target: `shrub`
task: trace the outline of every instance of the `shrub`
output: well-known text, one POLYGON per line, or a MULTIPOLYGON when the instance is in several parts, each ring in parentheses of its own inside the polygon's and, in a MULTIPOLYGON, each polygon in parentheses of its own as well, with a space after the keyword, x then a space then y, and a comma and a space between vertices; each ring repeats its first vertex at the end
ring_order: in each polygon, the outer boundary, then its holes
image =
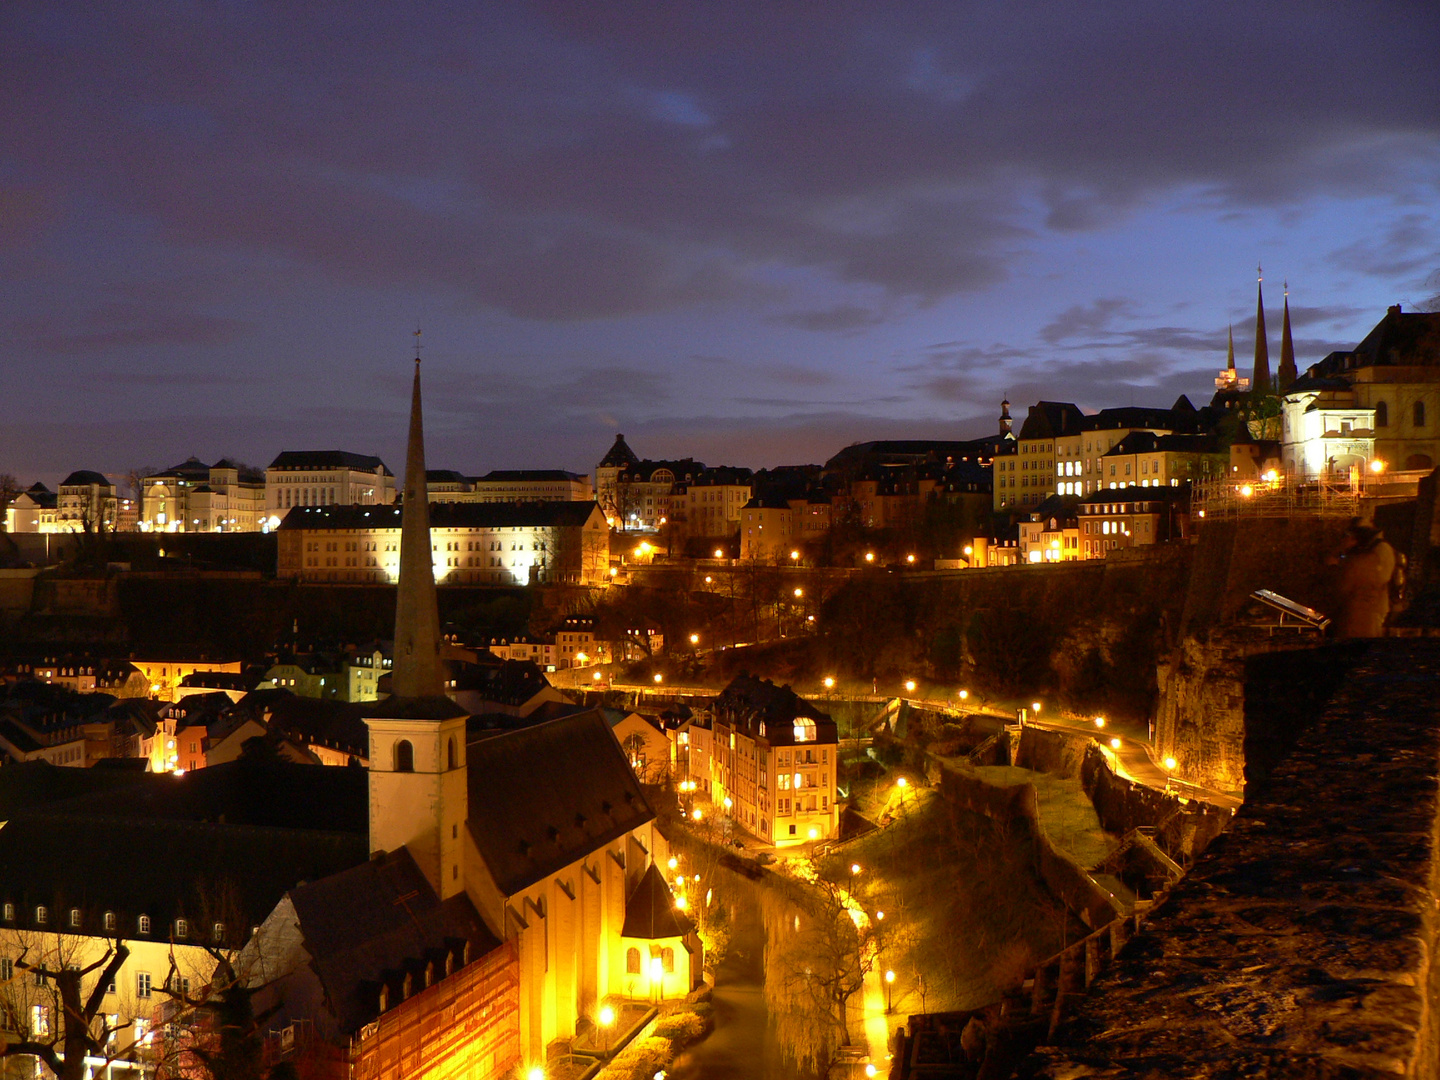
POLYGON ((603 1072, 607 1080, 651 1080, 656 1072, 668 1067, 674 1055, 674 1047, 669 1039, 653 1035, 637 1041, 615 1056, 603 1072))
POLYGON ((707 1025, 706 1018, 693 1011, 680 1011, 662 1019, 656 1024, 655 1035, 668 1039, 678 1045, 685 1045, 698 1039, 705 1033, 707 1025))

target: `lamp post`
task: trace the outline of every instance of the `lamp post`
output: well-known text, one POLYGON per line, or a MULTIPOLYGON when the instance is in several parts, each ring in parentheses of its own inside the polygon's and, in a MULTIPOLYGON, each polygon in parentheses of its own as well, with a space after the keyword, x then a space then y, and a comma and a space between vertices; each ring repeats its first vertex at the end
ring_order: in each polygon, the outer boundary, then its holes
POLYGON ((884 979, 886 986, 886 1010, 887 1014, 893 1012, 893 985, 895 978, 895 974, 893 970, 886 970, 884 974, 884 979))
POLYGON ((650 959, 650 972, 652 988, 657 1005, 663 998, 663 984, 664 968, 662 959, 657 956, 650 959))
POLYGON ((597 1017, 603 1036, 603 1042, 602 1053, 608 1053, 609 1031, 615 1020, 615 1011, 609 1004, 601 1006, 597 1017))

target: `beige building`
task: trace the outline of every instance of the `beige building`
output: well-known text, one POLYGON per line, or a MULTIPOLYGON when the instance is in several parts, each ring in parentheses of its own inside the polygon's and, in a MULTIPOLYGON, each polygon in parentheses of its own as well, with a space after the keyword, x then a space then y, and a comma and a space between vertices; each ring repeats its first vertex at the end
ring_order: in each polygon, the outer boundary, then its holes
POLYGON ((736 826, 767 843, 782 846, 829 839, 836 835, 839 811, 835 803, 838 744, 836 723, 790 690, 748 675, 734 679, 712 704, 713 755, 711 759, 711 799, 721 806, 729 799, 727 814, 736 826))
POLYGON ((115 531, 119 525, 119 509, 115 486, 102 474, 88 469, 70 473, 60 484, 57 495, 57 528, 62 531, 115 531))
POLYGON ((774 562, 787 560, 799 536, 796 529, 795 512, 789 501, 756 497, 750 500, 741 510, 740 542, 739 559, 774 562))
MULTIPOLYGON (((527 585, 533 583, 603 584, 608 578, 609 532, 596 504, 576 502, 526 503, 436 503, 431 512, 432 563, 436 582, 447 584, 527 585)), ((280 527, 277 572, 280 577, 335 583, 394 582, 399 575, 401 507, 334 506, 304 508, 287 516, 280 527)))
POLYGON ((218 672, 238 675, 243 667, 239 660, 209 660, 202 658, 180 656, 175 658, 133 658, 128 662, 140 672, 149 688, 150 696, 163 701, 175 700, 177 692, 186 677, 198 672, 218 672))
POLYGON ((718 538, 732 538, 740 528, 742 509, 752 498, 753 488, 750 469, 723 467, 706 469, 690 483, 678 485, 670 507, 677 534, 689 537, 718 538))
POLYGON ((1286 473, 1304 477, 1347 472, 1351 467, 1366 468, 1378 460, 1381 469, 1408 471, 1431 470, 1440 460, 1440 313, 1404 313, 1396 304, 1353 351, 1332 353, 1290 386, 1282 398, 1282 453, 1286 473))
POLYGON ((264 502, 267 516, 283 518, 287 510, 293 507, 367 505, 389 505, 395 501, 395 478, 378 457, 336 450, 323 451, 288 451, 280 453, 264 471, 264 502))
POLYGON ((209 467, 194 457, 162 473, 145 477, 138 528, 147 532, 255 532, 267 527, 264 497, 264 479, 259 472, 224 458, 209 467))
POLYGON ((8 533, 51 533, 59 531, 58 496, 38 481, 28 489, 15 497, 6 509, 6 528, 8 533))
POLYGON ((1208 435, 1156 435, 1147 430, 1128 434, 1100 459, 1099 483, 1094 490, 1136 486, 1143 488, 1162 486, 1172 487, 1195 480, 1223 477, 1229 474, 1230 453, 1220 447, 1218 438, 1208 435))
POLYGON ((625 531, 657 531, 668 523, 673 511, 672 500, 678 486, 687 486, 706 470, 703 464, 687 458, 675 461, 640 460, 627 445, 623 435, 617 435, 615 442, 597 467, 595 489, 597 501, 610 527, 625 531))
POLYGON ((1189 535, 1189 484, 1178 487, 1158 487, 1144 488, 1133 486, 1095 492, 1083 498, 1078 507, 1079 559, 1104 558, 1112 551, 1182 539, 1189 535))

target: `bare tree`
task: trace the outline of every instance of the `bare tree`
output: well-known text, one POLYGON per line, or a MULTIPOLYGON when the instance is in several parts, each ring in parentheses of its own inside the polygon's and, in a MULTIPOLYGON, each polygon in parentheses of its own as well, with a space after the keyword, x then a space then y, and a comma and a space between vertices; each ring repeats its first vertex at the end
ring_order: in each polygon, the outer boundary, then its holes
POLYGON ((105 997, 130 952, 121 939, 101 939, 100 954, 86 963, 88 943, 94 939, 39 932, 22 936, 20 955, 12 961, 14 970, 23 974, 11 976, 0 995, 6 1028, 18 1034, 18 1041, 0 1043, 0 1057, 35 1057, 60 1080, 81 1080, 87 1073, 86 1057, 109 1060, 118 1025, 100 1012, 105 997))

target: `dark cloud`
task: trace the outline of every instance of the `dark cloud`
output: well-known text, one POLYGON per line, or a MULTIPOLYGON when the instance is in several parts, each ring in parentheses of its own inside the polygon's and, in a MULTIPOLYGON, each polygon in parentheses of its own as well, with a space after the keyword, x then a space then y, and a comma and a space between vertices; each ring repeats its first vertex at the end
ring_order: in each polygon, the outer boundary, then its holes
POLYGON ((844 303, 821 310, 790 312, 770 316, 767 321, 773 324, 820 332, 838 332, 855 330, 877 325, 885 321, 885 317, 879 313, 856 304, 844 303))
POLYGON ((1096 299, 1088 304, 1072 306, 1064 311, 1040 330, 1040 338, 1051 344, 1056 344, 1077 336, 1090 336, 1109 329, 1116 319, 1123 315, 1133 306, 1130 301, 1120 298, 1096 299))

